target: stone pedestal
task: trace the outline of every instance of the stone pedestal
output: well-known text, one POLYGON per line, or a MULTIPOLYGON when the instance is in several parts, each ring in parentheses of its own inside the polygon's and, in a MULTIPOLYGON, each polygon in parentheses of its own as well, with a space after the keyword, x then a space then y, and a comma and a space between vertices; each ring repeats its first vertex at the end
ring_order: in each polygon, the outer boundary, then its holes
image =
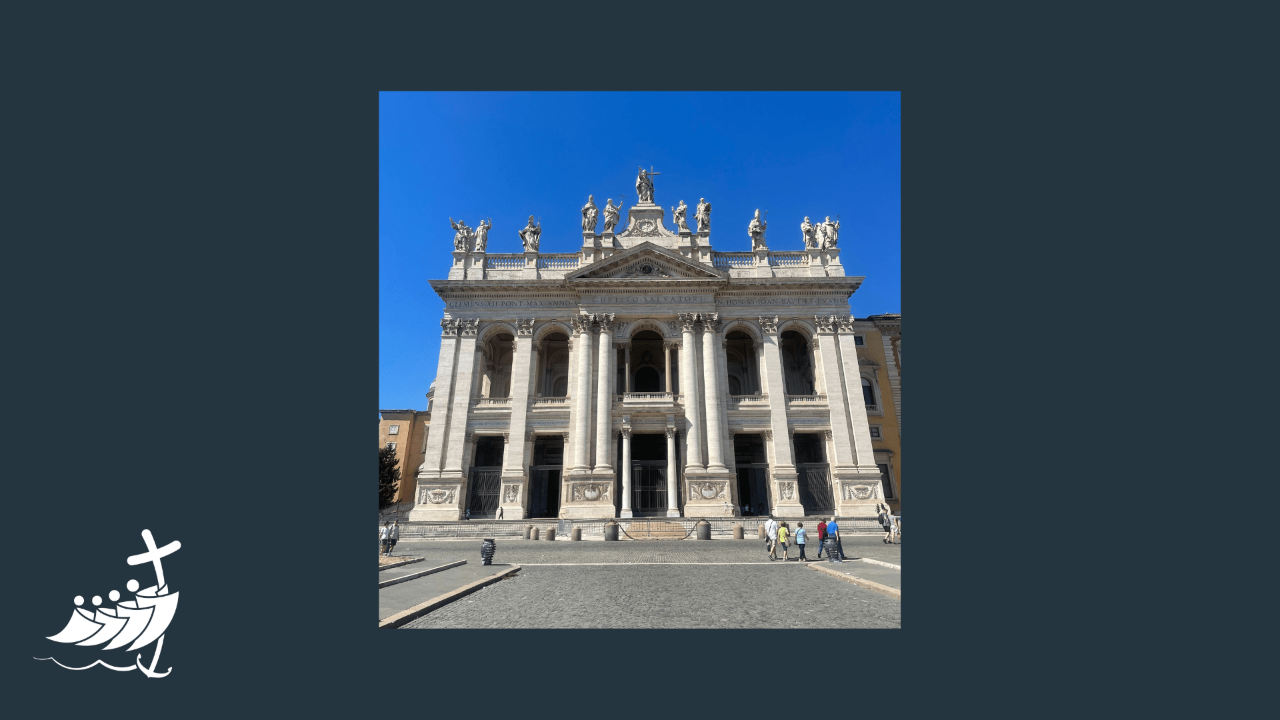
POLYGON ((822 262, 822 251, 817 249, 807 249, 809 260, 808 275, 812 277, 824 277, 826 272, 822 262))
POLYGON ((521 478, 509 480, 503 477, 499 498, 504 520, 516 520, 525 518, 524 501, 527 490, 527 483, 521 478))
POLYGON ((409 521, 456 521, 462 519, 465 500, 462 481, 425 481, 420 479, 417 484, 417 503, 409 515, 409 521))
POLYGON ((776 473, 774 480, 774 503, 772 511, 775 516, 801 516, 805 514, 804 509, 800 501, 800 493, 798 483, 798 476, 793 474, 776 473))
POLYGON ((724 503, 729 502, 732 506, 732 483, 736 482, 736 475, 729 473, 718 473, 708 472, 689 476, 685 484, 684 511, 685 517, 726 517, 724 503))
POLYGON ((583 231, 583 240, 580 253, 583 264, 589 264, 595 262, 600 259, 597 240, 595 234, 591 231, 583 231))
POLYGON ((769 263, 769 251, 766 249, 760 249, 753 252, 756 257, 755 272, 755 277, 772 277, 772 268, 769 263))
POLYGON ((879 473, 872 474, 864 472, 839 475, 834 481, 833 493, 835 494, 837 514, 842 517, 869 518, 877 517, 877 504, 885 501, 879 473))
POLYGON ((524 267, 520 277, 527 279, 538 279, 538 274, 537 263, 539 252, 526 251, 524 254, 524 267))
POLYGON ((611 231, 596 236, 601 252, 602 260, 611 256, 621 247, 616 245, 615 233, 611 231))
POLYGON ((448 280, 461 280, 466 278, 466 267, 467 253, 463 251, 452 251, 453 259, 453 264, 449 271, 448 280))
POLYGON ((694 240, 694 234, 688 231, 680 231, 677 248, 682 255, 696 261, 698 260, 698 249, 694 240))
POLYGON ((839 256, 840 252, 838 248, 832 248, 825 251, 827 258, 826 272, 828 276, 839 277, 845 277, 844 269, 840 261, 839 256))
POLYGON ((564 481, 567 488, 567 497, 561 508, 560 516, 569 519, 592 519, 616 517, 614 502, 615 496, 618 491, 616 479, 612 474, 604 475, 591 474, 587 475, 574 475, 564 481))

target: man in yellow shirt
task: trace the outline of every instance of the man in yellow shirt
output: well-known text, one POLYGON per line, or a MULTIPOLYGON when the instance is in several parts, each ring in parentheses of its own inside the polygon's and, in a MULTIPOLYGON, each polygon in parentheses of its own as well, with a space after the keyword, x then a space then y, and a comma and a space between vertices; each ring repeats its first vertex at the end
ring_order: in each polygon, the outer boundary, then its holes
POLYGON ((784 522, 778 529, 778 542, 783 552, 783 558, 784 562, 788 560, 787 549, 788 528, 784 522))

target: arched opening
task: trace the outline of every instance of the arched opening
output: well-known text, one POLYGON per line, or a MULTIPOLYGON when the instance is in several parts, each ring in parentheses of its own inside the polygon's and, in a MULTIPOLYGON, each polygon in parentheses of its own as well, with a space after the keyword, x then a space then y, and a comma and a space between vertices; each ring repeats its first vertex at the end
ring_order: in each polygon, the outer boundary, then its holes
POLYGON ((512 365, 514 350, 514 337, 509 333, 501 332, 488 339, 483 346, 484 371, 481 380, 479 396, 483 398, 508 398, 510 393, 512 365))
POLYGON ((861 380, 864 403, 868 409, 876 409, 877 405, 873 388, 871 383, 867 378, 862 378, 861 380))
POLYGON ((759 395, 761 390, 755 339, 739 329, 726 334, 726 361, 730 395, 759 395))
POLYGON ((780 340, 780 352, 784 368, 784 380, 787 395, 815 395, 814 372, 809 341, 803 334, 792 330, 782 332, 780 340))
POLYGON ((635 381, 634 388, 635 392, 661 392, 660 380, 658 372, 653 367, 644 367, 635 372, 635 381))
POLYGON ((540 350, 538 358, 541 368, 538 372, 538 378, 536 396, 541 397, 567 397, 568 383, 569 359, 568 336, 561 332, 553 332, 544 337, 539 344, 540 350))
POLYGON ((670 387, 670 392, 679 392, 677 386, 677 353, 673 348, 670 354, 671 370, 672 375, 668 384, 666 353, 664 349, 665 338, 653 330, 642 330, 631 337, 629 350, 618 353, 618 394, 629 392, 667 392, 670 387), (630 379, 629 390, 627 382, 628 354, 629 358, 630 379))

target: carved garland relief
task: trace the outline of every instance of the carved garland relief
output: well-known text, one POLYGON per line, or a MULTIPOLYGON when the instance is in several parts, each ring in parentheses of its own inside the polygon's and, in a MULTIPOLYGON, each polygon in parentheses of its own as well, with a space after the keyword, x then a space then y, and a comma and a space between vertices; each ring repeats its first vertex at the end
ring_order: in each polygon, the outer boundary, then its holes
POLYGON ((572 490, 573 502, 605 502, 609 501, 609 496, 610 484, 606 483, 574 483, 572 490))
POLYGON ((723 499, 727 498, 726 493, 726 484, 722 482, 690 482, 689 487, 690 493, 689 500, 706 500, 723 499))

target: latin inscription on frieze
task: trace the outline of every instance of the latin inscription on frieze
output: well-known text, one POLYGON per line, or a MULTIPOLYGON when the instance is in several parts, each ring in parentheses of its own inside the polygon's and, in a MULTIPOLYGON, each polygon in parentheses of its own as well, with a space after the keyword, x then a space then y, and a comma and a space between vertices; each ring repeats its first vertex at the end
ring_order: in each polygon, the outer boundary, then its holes
POLYGON ((716 304, 722 306, 787 306, 791 305, 810 306, 843 306, 847 304, 843 298, 803 297, 723 297, 717 299, 716 304))
POLYGON ((577 303, 571 300, 452 300, 446 302, 446 308, 456 309, 463 308, 543 308, 564 307, 569 308, 576 307, 577 303))
POLYGON ((713 296, 706 294, 704 295, 604 295, 588 296, 584 301, 599 304, 688 304, 709 303, 713 302, 713 296))

